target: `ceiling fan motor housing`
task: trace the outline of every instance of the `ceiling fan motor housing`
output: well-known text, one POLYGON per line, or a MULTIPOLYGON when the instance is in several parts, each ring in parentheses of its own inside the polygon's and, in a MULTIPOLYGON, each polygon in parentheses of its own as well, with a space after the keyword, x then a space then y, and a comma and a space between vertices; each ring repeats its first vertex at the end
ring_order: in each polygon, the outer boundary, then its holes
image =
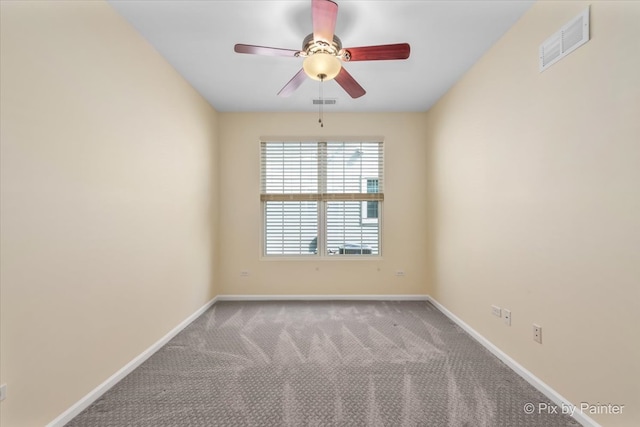
POLYGON ((307 57, 317 53, 327 53, 339 57, 344 52, 342 48, 342 43, 338 36, 334 35, 331 43, 324 40, 314 40, 314 35, 312 33, 305 37, 302 46, 302 51, 300 52, 300 56, 307 57))

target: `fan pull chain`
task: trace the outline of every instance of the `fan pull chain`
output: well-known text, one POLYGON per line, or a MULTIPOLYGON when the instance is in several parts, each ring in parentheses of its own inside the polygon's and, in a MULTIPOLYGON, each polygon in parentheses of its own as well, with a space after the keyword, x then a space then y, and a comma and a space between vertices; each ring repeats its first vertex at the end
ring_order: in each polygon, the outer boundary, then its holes
POLYGON ((321 127, 324 127, 323 118, 323 107, 324 103, 323 92, 323 86, 324 78, 327 76, 324 74, 320 74, 319 77, 320 77, 319 96, 319 118, 318 122, 319 122, 321 127))

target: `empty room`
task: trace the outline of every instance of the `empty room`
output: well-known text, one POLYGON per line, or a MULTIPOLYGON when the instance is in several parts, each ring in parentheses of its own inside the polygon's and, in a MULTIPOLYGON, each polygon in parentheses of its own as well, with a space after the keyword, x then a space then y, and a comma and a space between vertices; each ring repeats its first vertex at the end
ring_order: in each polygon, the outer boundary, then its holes
POLYGON ((640 426, 640 1, 367 1, 363 0, 217 1, 138 0, 52 1, 0 0, 0 423, 1 427, 202 426, 612 426, 640 426))

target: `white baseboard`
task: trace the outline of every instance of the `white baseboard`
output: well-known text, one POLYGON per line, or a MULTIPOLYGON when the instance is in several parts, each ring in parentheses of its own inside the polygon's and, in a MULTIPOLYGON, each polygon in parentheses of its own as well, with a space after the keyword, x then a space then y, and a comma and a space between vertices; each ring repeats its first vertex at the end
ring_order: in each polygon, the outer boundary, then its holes
MULTIPOLYGON (((576 407, 574 405, 558 393, 548 385, 525 368, 497 347, 430 296, 428 296, 428 301, 430 302, 450 319, 468 333, 483 346, 534 387, 539 391, 549 398, 552 402, 560 407, 576 407)), ((587 415, 580 411, 578 407, 571 416, 579 423, 586 427, 600 427, 602 426, 587 415)))
POLYGON ((393 295, 218 295, 217 300, 220 301, 270 301, 289 300, 312 301, 345 300, 369 300, 392 301, 429 301, 429 295, 401 294, 393 295))
POLYGON ((118 371, 68 409, 52 421, 45 426, 47 427, 62 427, 99 398, 117 383, 139 366, 203 313, 215 303, 219 299, 215 297, 183 321, 177 326, 118 371))

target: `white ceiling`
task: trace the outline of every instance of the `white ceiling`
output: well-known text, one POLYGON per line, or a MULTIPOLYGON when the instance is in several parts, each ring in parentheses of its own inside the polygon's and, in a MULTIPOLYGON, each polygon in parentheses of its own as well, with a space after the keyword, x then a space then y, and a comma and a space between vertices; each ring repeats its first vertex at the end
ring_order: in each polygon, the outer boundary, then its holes
MULTIPOLYGON (((235 43, 251 44, 301 50, 304 37, 312 32, 311 0, 257 1, 230 1, 110 0, 110 4, 142 34, 169 63, 217 110, 223 112, 260 111, 318 111, 311 101, 318 96, 320 83, 308 78, 290 98, 280 98, 275 95, 302 67, 302 58, 272 57, 234 53, 235 43)), ((351 99, 335 81, 324 82, 324 97, 337 99, 336 105, 325 107, 325 111, 348 112, 362 112, 427 111, 529 8, 534 1, 454 1, 393 1, 335 0, 339 4, 336 32, 345 47, 354 47, 407 42, 412 46, 409 60, 358 62, 347 63, 345 67, 367 92, 362 98, 351 99)))

